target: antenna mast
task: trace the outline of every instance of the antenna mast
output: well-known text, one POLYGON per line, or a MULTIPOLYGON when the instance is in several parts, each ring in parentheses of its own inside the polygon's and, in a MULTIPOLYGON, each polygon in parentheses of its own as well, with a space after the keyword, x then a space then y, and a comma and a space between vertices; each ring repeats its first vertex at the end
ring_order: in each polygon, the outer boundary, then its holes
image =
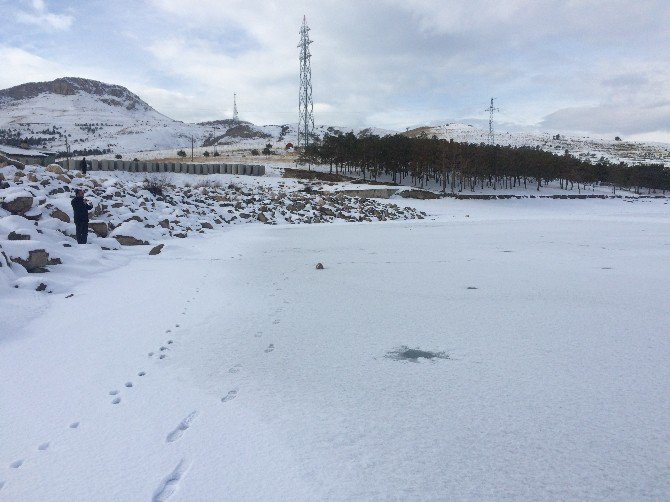
POLYGON ((499 108, 494 108, 494 98, 491 98, 490 104, 489 108, 483 110, 489 112, 489 130, 488 139, 490 145, 495 145, 495 138, 494 133, 493 122, 494 112, 499 111, 499 108))
POLYGON ((236 123, 239 121, 238 110, 237 111, 236 98, 236 93, 234 93, 234 99, 233 118, 233 122, 236 123))
POLYGON ((300 29, 300 44, 297 46, 300 50, 299 60, 300 64, 299 114, 298 145, 303 147, 307 146, 314 131, 314 123, 312 94, 310 52, 309 46, 312 42, 309 37, 310 28, 306 25, 306 17, 303 15, 303 23, 300 29))

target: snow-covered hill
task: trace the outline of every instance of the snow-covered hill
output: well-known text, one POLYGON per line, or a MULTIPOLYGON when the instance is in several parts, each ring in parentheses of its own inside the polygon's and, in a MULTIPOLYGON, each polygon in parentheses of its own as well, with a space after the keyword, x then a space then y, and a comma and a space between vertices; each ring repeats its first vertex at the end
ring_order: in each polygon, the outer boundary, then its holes
MULTIPOLYGON (((190 148, 192 136, 196 146, 235 145, 245 148, 262 148, 268 143, 278 147, 297 143, 297 124, 286 124, 257 126, 245 121, 222 120, 193 124, 174 120, 160 113, 124 87, 81 78, 65 77, 50 82, 28 83, 0 91, 0 144, 17 144, 27 137, 29 144, 59 152, 66 151, 66 136, 72 152, 93 153, 98 150, 102 153, 128 153, 169 149, 190 148)), ((377 129, 356 129, 323 125, 316 127, 315 134, 319 136, 344 132, 386 134, 393 131, 377 129)))
MULTIPOLYGON (((0 91, 0 144, 18 145, 21 139, 28 139, 29 145, 61 152, 66 150, 66 136, 72 152, 83 154, 106 153, 134 155, 140 152, 190 148, 192 137, 196 146, 209 147, 219 146, 246 149, 263 149, 268 143, 279 149, 290 143, 297 144, 297 124, 255 125, 246 121, 221 120, 192 124, 174 120, 162 114, 124 87, 76 77, 64 77, 50 82, 28 83, 0 91)), ((670 145, 610 140, 548 132, 519 132, 497 131, 496 142, 501 145, 530 146, 562 154, 566 151, 581 158, 596 161, 602 157, 614 162, 670 164, 670 145)), ((488 141, 488 131, 472 125, 460 123, 448 123, 443 125, 418 127, 403 133, 412 136, 424 134, 461 142, 479 143, 488 141)), ((322 137, 327 134, 347 133, 387 135, 396 131, 374 128, 356 128, 328 125, 316 125, 315 136, 322 137)))
MULTIPOLYGON (((559 133, 553 133, 540 131, 528 132, 495 131, 495 144, 518 147, 524 146, 535 147, 562 155, 567 151, 570 155, 593 162, 598 161, 601 157, 616 163, 622 162, 629 163, 662 163, 670 166, 670 144, 633 142, 590 137, 559 133)), ((441 139, 452 139, 456 142, 475 143, 485 143, 489 141, 489 131, 469 124, 455 122, 441 125, 420 127, 408 130, 403 134, 413 137, 424 135, 428 137, 436 136, 441 139)))

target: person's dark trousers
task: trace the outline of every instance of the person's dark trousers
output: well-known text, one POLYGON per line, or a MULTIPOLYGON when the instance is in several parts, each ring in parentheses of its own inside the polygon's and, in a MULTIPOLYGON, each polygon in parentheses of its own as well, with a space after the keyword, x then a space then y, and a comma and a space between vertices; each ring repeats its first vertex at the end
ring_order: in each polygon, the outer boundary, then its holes
POLYGON ((76 239, 79 244, 87 244, 88 225, 83 222, 75 222, 76 228, 76 239))

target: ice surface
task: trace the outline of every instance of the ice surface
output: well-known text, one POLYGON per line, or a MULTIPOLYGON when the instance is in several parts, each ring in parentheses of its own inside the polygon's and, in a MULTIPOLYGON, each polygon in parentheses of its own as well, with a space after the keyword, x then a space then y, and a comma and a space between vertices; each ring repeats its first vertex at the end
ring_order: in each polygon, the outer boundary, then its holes
POLYGON ((432 215, 432 220, 328 225, 245 225, 173 242, 159 257, 124 253, 112 263, 92 262, 66 292, 48 295, 9 288, 0 297, 0 500, 168 500, 555 499, 667 499, 670 495, 670 340, 669 336, 670 218, 665 200, 526 200, 416 201, 412 204, 432 215), (397 361, 385 356, 401 346, 449 355, 445 358, 397 361))

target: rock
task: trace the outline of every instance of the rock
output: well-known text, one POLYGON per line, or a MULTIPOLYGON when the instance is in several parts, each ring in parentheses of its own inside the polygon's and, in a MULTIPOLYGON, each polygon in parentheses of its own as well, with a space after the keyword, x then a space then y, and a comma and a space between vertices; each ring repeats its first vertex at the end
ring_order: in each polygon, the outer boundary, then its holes
POLYGON ((16 241, 17 240, 30 240, 30 235, 22 234, 18 233, 14 231, 11 231, 8 236, 7 239, 16 241))
POLYGON ((136 237, 128 236, 118 235, 113 237, 118 241, 120 245, 126 246, 143 245, 148 245, 149 242, 135 238, 136 237))
POLYGON ((15 215, 22 215, 26 213, 32 206, 33 202, 33 197, 28 195, 16 197, 8 201, 7 200, 3 201, 1 205, 3 209, 4 209, 15 215))
POLYGON ((90 230, 94 232, 96 236, 104 238, 108 236, 109 232, 109 228, 106 222, 100 221, 90 221, 88 225, 90 230))
POLYGON ((258 221, 262 222, 263 223, 268 223, 269 220, 268 219, 263 212, 260 212, 257 217, 258 221))
POLYGON ((28 181, 32 183, 36 183, 38 180, 35 174, 31 172, 32 173, 28 173, 27 177, 28 181))
POLYGON ((68 184, 72 182, 72 179, 65 175, 66 174, 63 174, 59 175, 55 178, 62 182, 68 184))
POLYGON ((247 219, 251 217, 251 215, 247 213, 240 213, 239 216, 244 219, 247 219))
POLYGON ((159 222, 159 226, 160 226, 165 229, 169 229, 170 225, 169 226, 169 221, 168 219, 164 219, 159 222))
POLYGON ((49 255, 44 249, 30 250, 28 259, 26 259, 15 257, 11 257, 12 261, 21 265, 30 273, 40 272, 45 271, 44 267, 49 263, 49 255))
POLYGON ((43 283, 41 283, 37 286, 36 291, 40 292, 46 290, 47 285, 43 283))
POLYGON ((438 194, 426 190, 412 189, 408 189, 410 190, 405 190, 398 193, 401 197, 406 198, 419 199, 423 200, 428 199, 437 199, 442 197, 438 194))
POLYGON ((187 237, 187 233, 176 233, 172 236, 179 238, 185 238, 187 237))
POLYGON ((201 225, 202 228, 211 229, 213 229, 213 225, 208 222, 202 222, 201 225))
POLYGON ((159 255, 162 250, 164 246, 164 244, 160 244, 154 247, 149 251, 149 255, 159 255))
POLYGON ((59 209, 55 209, 50 215, 50 216, 66 223, 70 223, 70 218, 68 214, 64 212, 59 209))
POLYGON ((50 172, 56 174, 64 174, 64 172, 62 168, 57 164, 49 164, 45 169, 45 171, 50 172))
POLYGON ((319 262, 319 263, 316 264, 316 269, 319 270, 323 270, 324 268, 323 264, 319 262))

